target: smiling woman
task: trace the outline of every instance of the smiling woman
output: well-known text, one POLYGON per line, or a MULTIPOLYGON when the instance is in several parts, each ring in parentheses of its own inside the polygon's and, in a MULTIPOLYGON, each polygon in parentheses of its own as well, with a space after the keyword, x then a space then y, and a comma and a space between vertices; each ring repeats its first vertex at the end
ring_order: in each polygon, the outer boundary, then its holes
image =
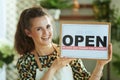
POLYGON ((41 17, 37 17, 33 19, 31 19, 30 23, 31 21, 31 25, 32 29, 31 27, 30 31, 26 29, 25 28, 25 33, 30 37, 32 38, 35 44, 35 46, 44 45, 49 45, 47 44, 51 43, 52 37, 53 34, 51 33, 53 32, 52 25, 49 18, 47 17, 49 16, 43 16, 41 17), (42 19, 42 23, 41 21, 42 19))
MULTIPOLYGON (((17 63, 17 67, 19 74, 19 76, 20 80, 49 80, 86 80, 84 79, 88 80, 90 78, 90 80, 96 80, 100 78, 101 76, 102 71, 103 67, 106 63, 110 61, 111 57, 110 55, 109 59, 110 57, 109 61, 98 61, 99 65, 98 64, 92 76, 90 77, 90 75, 85 68, 83 64, 81 59, 73 59, 62 57, 60 57, 60 50, 58 45, 53 43, 52 41, 53 33, 53 25, 50 16, 45 12, 43 8, 39 7, 32 7, 34 8, 25 9, 22 13, 18 22, 17 29, 15 35, 15 48, 20 55, 21 55, 17 63)), ((109 49, 111 50, 111 46, 109 49)), ((111 56, 111 52, 110 50, 110 54, 111 56)))

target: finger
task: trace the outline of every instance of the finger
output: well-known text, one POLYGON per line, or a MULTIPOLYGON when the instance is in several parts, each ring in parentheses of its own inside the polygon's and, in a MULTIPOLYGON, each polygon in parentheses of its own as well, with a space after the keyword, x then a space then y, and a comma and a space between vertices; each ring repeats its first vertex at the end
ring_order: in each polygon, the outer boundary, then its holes
POLYGON ((112 58, 112 44, 110 42, 108 49, 109 47, 109 52, 108 50, 109 54, 109 60, 113 59, 112 58))

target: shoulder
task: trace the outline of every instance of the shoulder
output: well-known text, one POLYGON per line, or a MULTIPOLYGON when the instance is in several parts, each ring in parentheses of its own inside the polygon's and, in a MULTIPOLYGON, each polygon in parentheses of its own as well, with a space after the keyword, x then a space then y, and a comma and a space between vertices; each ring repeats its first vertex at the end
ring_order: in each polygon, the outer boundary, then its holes
POLYGON ((18 60, 19 61, 31 61, 34 57, 34 55, 29 53, 27 53, 21 56, 20 57, 18 60))
POLYGON ((26 67, 30 65, 31 65, 32 62, 35 62, 34 55, 29 53, 23 55, 19 58, 18 59, 17 64, 17 68, 19 68, 21 66, 26 66, 26 67))
POLYGON ((27 80, 35 80, 36 72, 37 67, 34 57, 34 55, 28 53, 26 54, 25 54, 19 58, 16 65, 17 71, 18 71, 20 80, 24 80, 22 79, 27 80))

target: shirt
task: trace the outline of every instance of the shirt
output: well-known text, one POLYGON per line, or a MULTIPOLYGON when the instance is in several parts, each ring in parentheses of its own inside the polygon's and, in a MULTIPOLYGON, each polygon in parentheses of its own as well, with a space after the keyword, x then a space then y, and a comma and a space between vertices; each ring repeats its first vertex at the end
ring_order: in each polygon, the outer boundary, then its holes
MULTIPOLYGON (((36 78, 38 67, 36 60, 35 62, 35 57, 34 55, 30 53, 27 53, 25 54, 21 57, 18 59, 17 64, 17 68, 19 75, 19 79, 22 80, 36 80, 36 78)), ((90 76, 90 75, 89 71, 88 73, 84 66, 81 59, 77 59, 75 60, 70 62, 69 64, 72 70, 73 78, 75 80, 88 80, 90 76)), ((42 66, 42 68, 50 68, 50 67, 55 59, 58 59, 56 58, 60 56, 57 55, 57 51, 54 51, 54 52, 48 55, 43 56, 39 56, 39 59, 42 66)))

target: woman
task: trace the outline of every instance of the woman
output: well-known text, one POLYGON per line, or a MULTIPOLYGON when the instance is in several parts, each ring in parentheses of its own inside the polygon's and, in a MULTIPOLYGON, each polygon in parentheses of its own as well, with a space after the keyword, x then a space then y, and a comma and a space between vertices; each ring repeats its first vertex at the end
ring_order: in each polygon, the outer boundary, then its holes
POLYGON ((98 60, 95 68, 92 74, 90 75, 85 68, 81 60, 79 59, 74 59, 62 58, 58 55, 60 55, 59 47, 56 44, 52 43, 53 31, 52 19, 50 17, 41 7, 32 7, 34 8, 30 8, 23 11, 18 22, 17 28, 15 36, 15 48, 17 51, 21 56, 18 60, 17 64, 17 68, 19 73, 19 78, 22 80, 99 80, 101 77, 104 66, 106 64, 112 59, 112 47, 110 43, 109 47, 109 59, 107 60, 98 60))

